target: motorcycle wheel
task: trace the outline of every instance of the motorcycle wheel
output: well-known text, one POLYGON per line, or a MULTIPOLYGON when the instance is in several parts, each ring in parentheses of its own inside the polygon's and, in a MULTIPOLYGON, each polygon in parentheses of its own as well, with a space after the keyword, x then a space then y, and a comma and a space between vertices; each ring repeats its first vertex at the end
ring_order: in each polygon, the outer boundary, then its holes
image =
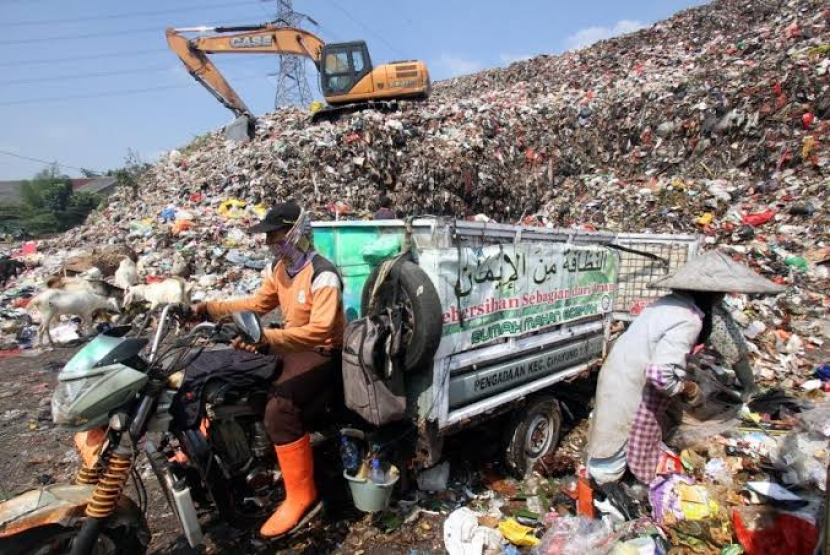
MULTIPOLYGON (((4 554, 27 555, 67 555, 71 552, 73 540, 80 530, 81 524, 76 527, 70 528, 57 525, 48 525, 28 530, 11 538, 10 544, 0 543, 0 553, 4 554)), ((127 519, 121 518, 115 527, 108 527, 103 530, 93 551, 93 555, 145 555, 149 543, 150 533, 144 518, 131 517, 127 519)))

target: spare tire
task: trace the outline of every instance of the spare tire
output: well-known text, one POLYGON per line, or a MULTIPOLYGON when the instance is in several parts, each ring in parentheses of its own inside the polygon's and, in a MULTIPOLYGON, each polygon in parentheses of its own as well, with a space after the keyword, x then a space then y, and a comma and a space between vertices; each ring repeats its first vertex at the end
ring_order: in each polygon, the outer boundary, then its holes
MULTIPOLYGON (((443 315, 439 296, 429 276, 415 263, 408 261, 401 261, 393 268, 392 272, 398 272, 398 280, 397 303, 404 306, 404 346, 405 350, 404 367, 406 371, 416 371, 432 366, 433 357, 438 348, 442 335, 443 315)), ((395 280, 391 272, 380 287, 373 312, 377 314, 390 307, 395 296, 392 288, 395 280)), ((369 276, 363 288, 361 298, 361 310, 363 316, 367 316, 372 293, 380 271, 380 267, 376 267, 369 276)))

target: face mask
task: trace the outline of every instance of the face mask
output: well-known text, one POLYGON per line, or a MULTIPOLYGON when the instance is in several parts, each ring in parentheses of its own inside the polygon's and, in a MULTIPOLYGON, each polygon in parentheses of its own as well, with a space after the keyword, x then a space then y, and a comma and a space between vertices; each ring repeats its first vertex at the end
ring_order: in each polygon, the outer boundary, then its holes
POLYGON ((287 242, 281 242, 281 243, 269 245, 269 250, 274 257, 283 260, 289 264, 293 264, 303 258, 303 252, 295 246, 287 242))
POLYGON ((269 250, 272 255, 277 258, 282 258, 288 254, 288 249, 289 245, 282 243, 272 244, 268 245, 269 250))

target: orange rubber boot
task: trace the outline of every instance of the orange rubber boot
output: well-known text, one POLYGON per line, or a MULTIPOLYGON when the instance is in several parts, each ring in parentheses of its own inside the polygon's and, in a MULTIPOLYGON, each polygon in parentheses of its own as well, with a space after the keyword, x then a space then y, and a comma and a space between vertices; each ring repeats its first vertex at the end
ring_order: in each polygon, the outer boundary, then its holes
POLYGON ((306 434, 293 443, 282 445, 276 445, 275 449, 282 473, 286 492, 286 498, 271 517, 264 523, 260 531, 261 535, 269 538, 282 535, 293 530, 313 507, 315 513, 318 508, 316 503, 317 495, 314 479, 313 466, 313 456, 309 435, 306 434))

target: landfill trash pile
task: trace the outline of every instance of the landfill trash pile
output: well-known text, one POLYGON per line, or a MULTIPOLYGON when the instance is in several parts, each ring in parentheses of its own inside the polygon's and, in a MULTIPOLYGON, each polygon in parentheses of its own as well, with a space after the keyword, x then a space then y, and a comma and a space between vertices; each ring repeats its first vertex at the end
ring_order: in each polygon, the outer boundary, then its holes
MULTIPOLYGON (((431 494, 429 507, 449 514, 444 523, 444 544, 450 555, 506 553, 527 553, 537 555, 616 555, 697 553, 711 555, 814 553, 822 523, 822 506, 826 497, 830 403, 791 402, 781 409, 781 400, 769 395, 752 404, 759 412, 748 409, 736 425, 722 433, 708 435, 683 448, 672 445, 677 451, 661 463, 663 473, 647 486, 626 478, 620 486, 621 496, 612 501, 601 488, 593 489, 588 481, 578 475, 536 473, 524 480, 491 477, 488 470, 474 480, 452 471, 448 487, 458 492, 454 495, 431 494)), ((411 511, 408 505, 398 507, 404 520, 411 511)))
MULTIPOLYGON (((185 275, 194 281, 193 299, 244 294, 259 286, 259 270, 267 264, 262 250, 244 231, 273 201, 293 198, 314 210, 316 219, 368 217, 385 195, 401 216, 429 214, 465 217, 480 214, 497 221, 606 230, 700 233, 764 275, 790 288, 787 294, 761 301, 731 300, 736 318, 754 344, 764 380, 793 376, 797 387, 811 378, 797 355, 825 343, 830 333, 827 317, 830 252, 828 241, 828 132, 830 128, 830 10, 810 0, 791 0, 778 4, 726 0, 689 10, 642 31, 558 56, 545 56, 437 83, 430 101, 404 104, 399 112, 362 111, 334 122, 312 123, 303 111, 286 109, 261 117, 253 142, 231 142, 220 132, 205 135, 181 150, 170 152, 144 176, 137 190, 122 189, 82 227, 39 245, 28 262, 50 264, 21 281, 26 287, 61 264, 80 271, 92 265, 91 249, 128 246, 143 280, 185 275)), ((120 259, 97 256, 100 269, 109 277, 120 259)), ((5 317, 20 316, 4 304, 5 317)), ((15 298, 26 292, 12 289, 15 298)))
MULTIPOLYGON (((454 466, 439 466, 417 480, 423 490, 412 500, 390 501, 406 523, 425 515, 448 515, 443 534, 449 553, 711 553, 769 553, 763 546, 780 545, 782 553, 799 553, 817 535, 817 505, 826 486, 830 413, 824 400, 830 384, 826 355, 830 336, 829 137, 830 127, 830 8, 812 0, 755 1, 721 0, 683 12, 644 30, 561 55, 545 56, 437 83, 428 102, 403 102, 398 112, 361 111, 333 122, 311 123, 306 112, 289 108, 259 118, 252 142, 233 142, 217 131, 165 156, 144 175, 137 189, 120 189, 82 226, 54 239, 23 245, 14 255, 33 268, 0 293, 0 350, 32 348, 36 330, 25 306, 48 277, 63 270, 100 273, 111 282, 122 257, 134 258, 140 284, 178 276, 192 284, 191 300, 244 295, 258 288, 268 257, 260 241, 244 232, 274 201, 293 199, 312 209, 317 219, 368 218, 386 196, 400 216, 431 214, 554 227, 661 233, 696 233, 788 290, 775 298, 729 297, 726 302, 748 341, 756 377, 766 394, 747 407, 727 411, 717 420, 684 421, 668 443, 678 453, 665 476, 650 486, 623 485, 627 507, 616 507, 578 477, 586 424, 577 425, 556 460, 543 461, 529 480, 459 476, 454 466)), ((690 364, 708 399, 715 399, 734 374, 706 351, 690 364)), ((69 340, 77 338, 72 321, 64 321, 56 334, 69 340)), ((379 507, 390 500, 377 494, 379 507)))

